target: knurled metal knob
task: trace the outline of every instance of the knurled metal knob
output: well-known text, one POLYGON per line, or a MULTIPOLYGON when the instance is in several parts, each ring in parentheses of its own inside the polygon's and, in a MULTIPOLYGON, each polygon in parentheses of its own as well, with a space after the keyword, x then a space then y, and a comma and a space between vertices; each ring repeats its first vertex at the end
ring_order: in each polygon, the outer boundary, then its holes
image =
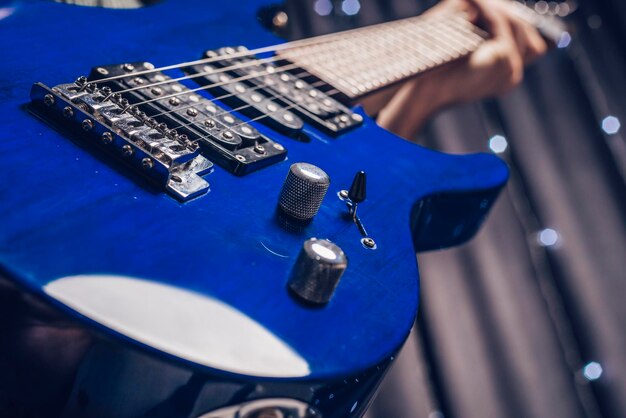
POLYGON ((327 240, 312 238, 305 241, 294 266, 288 284, 289 288, 302 299, 312 304, 325 304, 330 300, 347 266, 347 258, 339 246, 327 240))
POLYGON ((291 166, 282 188, 279 199, 279 208, 281 212, 291 217, 301 221, 310 221, 318 212, 324 197, 330 185, 330 178, 323 170, 314 165, 306 163, 296 163, 291 166))

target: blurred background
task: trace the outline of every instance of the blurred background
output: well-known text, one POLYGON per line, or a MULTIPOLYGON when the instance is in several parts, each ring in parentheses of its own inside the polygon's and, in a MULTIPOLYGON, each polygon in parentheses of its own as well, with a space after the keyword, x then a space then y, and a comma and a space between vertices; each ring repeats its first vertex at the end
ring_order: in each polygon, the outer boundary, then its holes
MULTIPOLYGON (((452 108, 436 116, 415 140, 425 146, 452 153, 493 152, 505 159, 511 168, 512 178, 479 235, 470 243, 456 249, 419 255, 422 292, 418 322, 406 346, 382 386, 368 414, 368 418, 519 417, 626 417, 626 158, 625 129, 619 126, 626 121, 626 3, 619 0, 580 0, 576 2, 527 2, 538 11, 570 16, 572 42, 554 50, 527 70, 524 84, 502 98, 452 108)), ((268 8, 263 14, 265 23, 285 38, 296 39, 416 15, 436 2, 412 0, 295 0, 268 8)))

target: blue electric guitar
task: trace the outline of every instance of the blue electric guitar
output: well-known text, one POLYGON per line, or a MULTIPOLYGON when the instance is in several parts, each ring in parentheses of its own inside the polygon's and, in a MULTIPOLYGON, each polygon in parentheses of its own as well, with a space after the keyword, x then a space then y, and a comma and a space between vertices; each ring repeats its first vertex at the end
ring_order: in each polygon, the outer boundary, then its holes
MULTIPOLYGON (((67 417, 313 418, 358 417, 363 414, 374 391, 407 336, 416 315, 419 290, 415 252, 460 244, 474 234, 508 178, 505 164, 493 155, 449 156, 409 143, 379 128, 356 104, 361 97, 469 54, 488 36, 460 16, 416 18, 286 44, 256 23, 261 1, 162 1, 148 7, 127 10, 83 7, 48 1, 6 3, 0 10, 0 168, 0 265, 5 287, 45 311, 72 322, 64 351, 49 351, 48 361, 74 364, 65 386, 54 387, 66 396, 61 403, 22 399, 10 389, 42 386, 47 376, 42 367, 26 383, 18 378, 0 390, 0 411, 15 417, 32 407, 37 417, 52 413, 67 417)), ((43 350, 67 329, 60 327, 36 341, 43 350)), ((3 345, 23 344, 29 337, 4 334, 3 345)), ((4 350, 3 366, 26 350, 4 350)))

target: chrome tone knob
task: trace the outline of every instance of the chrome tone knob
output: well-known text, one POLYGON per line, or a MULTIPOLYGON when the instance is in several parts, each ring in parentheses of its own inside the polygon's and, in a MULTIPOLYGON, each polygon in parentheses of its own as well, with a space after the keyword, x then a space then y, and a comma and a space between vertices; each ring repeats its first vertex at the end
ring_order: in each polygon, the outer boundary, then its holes
POLYGON ((347 266, 347 258, 339 246, 327 240, 312 238, 305 241, 294 266, 288 284, 289 288, 298 296, 308 302, 315 304, 325 304, 330 300, 347 266))
POLYGON ((316 166, 306 163, 296 163, 291 166, 286 179, 283 185, 279 199, 279 208, 284 214, 301 221, 309 221, 316 215, 321 205, 323 199, 330 185, 330 178, 323 170, 316 166))

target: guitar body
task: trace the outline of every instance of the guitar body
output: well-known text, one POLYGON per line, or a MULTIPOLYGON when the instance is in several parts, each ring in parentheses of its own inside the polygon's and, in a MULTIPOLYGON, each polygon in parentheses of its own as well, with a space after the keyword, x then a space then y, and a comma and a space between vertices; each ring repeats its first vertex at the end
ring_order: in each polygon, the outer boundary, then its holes
POLYGON ((309 405, 323 417, 361 416, 380 378, 405 340, 416 315, 419 290, 415 252, 459 244, 474 234, 507 178, 507 167, 493 155, 450 156, 425 149, 386 132, 365 115, 362 126, 333 138, 310 126, 304 127, 310 142, 296 141, 255 122, 260 132, 288 149, 288 159, 240 178, 217 166, 206 178, 211 184, 209 193, 182 203, 48 126, 28 112, 29 91, 33 82, 67 83, 98 65, 146 60, 160 66, 197 59, 207 49, 240 44, 252 48, 281 43, 257 23, 256 14, 263 1, 248 0, 209 2, 199 1, 166 1, 143 9, 117 10, 71 6, 46 1, 12 2, 4 8, 8 15, 0 20, 0 139, 0 165, 4 174, 0 187, 0 267, 7 280, 83 326, 96 336, 79 363, 63 416, 114 417, 158 416, 195 417, 214 410, 260 399, 290 399, 309 405), (312 237, 328 239, 342 247, 349 264, 330 303, 314 308, 295 299, 285 286, 303 242, 312 237), (278 194, 291 164, 304 161, 322 168, 331 178, 330 188, 315 219, 308 226, 288 229, 276 219, 278 194), (359 216, 377 248, 367 249, 338 192, 349 187, 356 172, 367 172, 367 199, 359 207, 359 216))

